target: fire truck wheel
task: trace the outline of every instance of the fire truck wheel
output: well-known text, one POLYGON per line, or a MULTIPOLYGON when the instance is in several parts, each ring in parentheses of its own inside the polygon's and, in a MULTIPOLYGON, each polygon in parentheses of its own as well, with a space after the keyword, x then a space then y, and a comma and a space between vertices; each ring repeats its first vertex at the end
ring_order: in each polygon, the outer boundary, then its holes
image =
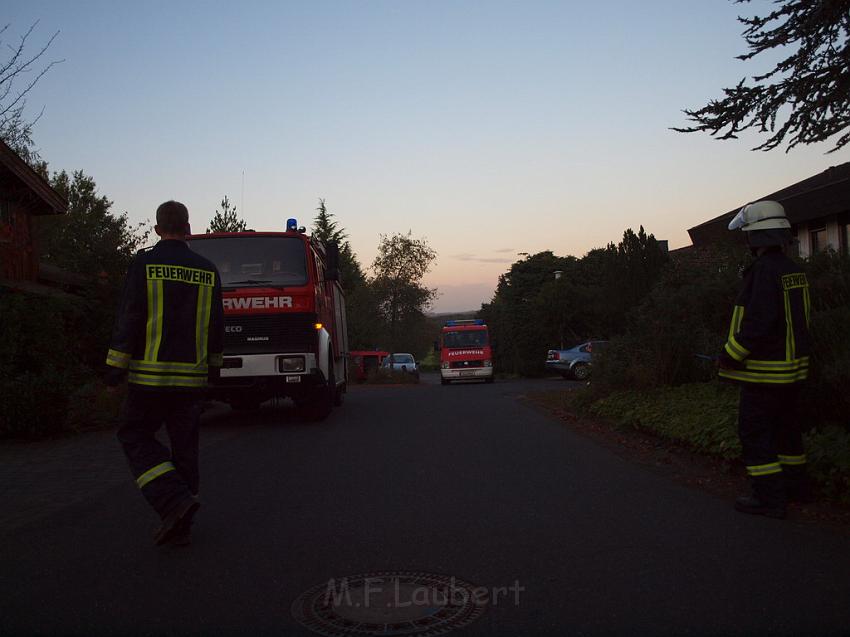
POLYGON ((327 418, 331 412, 336 401, 336 384, 334 371, 332 361, 330 361, 329 370, 329 376, 327 382, 323 385, 318 387, 311 401, 306 405, 305 414, 308 419, 312 421, 321 421, 327 418))
POLYGON ((449 379, 441 378, 441 385, 449 385, 450 383, 449 379))
POLYGON ((493 377, 489 377, 485 379, 485 383, 487 384, 491 384, 494 382, 494 378, 493 377))

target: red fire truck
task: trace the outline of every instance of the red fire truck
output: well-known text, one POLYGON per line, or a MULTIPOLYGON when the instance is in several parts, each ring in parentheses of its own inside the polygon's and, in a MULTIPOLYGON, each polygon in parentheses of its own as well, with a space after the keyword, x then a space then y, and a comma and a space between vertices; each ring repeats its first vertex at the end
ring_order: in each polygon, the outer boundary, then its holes
POLYGON ((190 236, 191 249, 211 260, 217 266, 222 279, 225 320, 224 362, 220 378, 211 389, 214 398, 228 402, 234 409, 252 409, 272 397, 290 397, 314 419, 326 418, 334 405, 341 404, 348 380, 347 359, 348 346, 344 297, 339 281, 338 247, 310 238, 294 219, 288 219, 285 232, 258 232, 216 233, 190 236))
POLYGON ((441 382, 444 386, 455 380, 484 379, 486 383, 492 383, 494 379, 494 372, 492 364, 492 355, 487 327, 484 321, 480 319, 448 321, 442 329, 439 347, 441 367, 441 382))

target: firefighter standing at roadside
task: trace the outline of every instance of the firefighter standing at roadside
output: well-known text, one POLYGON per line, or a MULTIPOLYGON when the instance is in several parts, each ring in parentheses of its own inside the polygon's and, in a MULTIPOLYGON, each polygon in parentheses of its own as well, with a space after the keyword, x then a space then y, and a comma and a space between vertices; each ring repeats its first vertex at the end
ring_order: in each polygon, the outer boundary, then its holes
POLYGON ((220 276, 211 262, 190 250, 184 238, 190 233, 188 210, 181 202, 167 201, 157 208, 155 232, 162 238, 154 247, 138 253, 129 268, 107 359, 107 386, 115 387, 127 376, 128 392, 118 436, 137 484, 145 498, 163 520, 155 536, 156 543, 188 544, 192 519, 199 506, 198 494, 199 482, 198 453, 200 402, 209 377, 215 377, 222 363, 223 337, 223 314, 220 276), (156 439, 155 434, 164 423, 172 446, 170 450, 156 439))
POLYGON ((805 457, 797 405, 800 383, 807 378, 811 345, 808 331, 810 310, 809 288, 805 273, 784 252, 792 240, 790 225, 781 204, 773 201, 760 201, 744 207, 728 226, 730 230, 740 229, 746 233, 747 241, 756 260, 745 273, 743 287, 735 303, 727 341, 719 358, 719 376, 740 383, 739 432, 744 461, 752 484, 752 495, 738 498, 734 507, 741 512, 785 518, 787 501, 810 499, 805 457))

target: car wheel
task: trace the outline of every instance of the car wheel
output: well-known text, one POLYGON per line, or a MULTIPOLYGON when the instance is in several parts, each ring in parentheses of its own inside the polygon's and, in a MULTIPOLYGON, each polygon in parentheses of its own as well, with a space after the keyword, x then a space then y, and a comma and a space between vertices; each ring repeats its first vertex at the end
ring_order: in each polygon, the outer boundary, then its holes
POLYGON ((572 372, 575 379, 579 381, 583 381, 587 379, 590 375, 590 368, 588 364, 579 363, 574 366, 572 372))

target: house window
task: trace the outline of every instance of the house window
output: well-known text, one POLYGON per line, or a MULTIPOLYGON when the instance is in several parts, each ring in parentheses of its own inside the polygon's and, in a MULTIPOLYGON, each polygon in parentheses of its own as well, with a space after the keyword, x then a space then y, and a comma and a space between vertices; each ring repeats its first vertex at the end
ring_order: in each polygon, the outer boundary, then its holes
POLYGON ((825 226, 818 227, 814 227, 810 229, 810 254, 814 254, 822 251, 828 248, 828 238, 827 231, 825 226))

